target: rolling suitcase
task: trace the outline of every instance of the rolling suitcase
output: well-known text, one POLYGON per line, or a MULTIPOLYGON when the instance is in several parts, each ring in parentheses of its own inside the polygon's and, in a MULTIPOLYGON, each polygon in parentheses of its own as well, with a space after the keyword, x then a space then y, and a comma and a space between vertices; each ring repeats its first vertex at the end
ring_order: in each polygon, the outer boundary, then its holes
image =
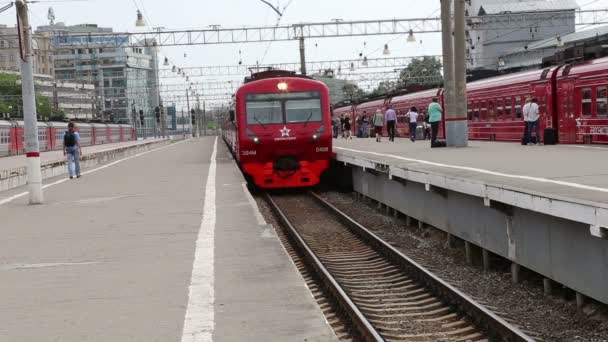
POLYGON ((547 145, 555 145, 557 142, 557 133, 555 129, 556 128, 546 128, 544 131, 544 144, 547 145))

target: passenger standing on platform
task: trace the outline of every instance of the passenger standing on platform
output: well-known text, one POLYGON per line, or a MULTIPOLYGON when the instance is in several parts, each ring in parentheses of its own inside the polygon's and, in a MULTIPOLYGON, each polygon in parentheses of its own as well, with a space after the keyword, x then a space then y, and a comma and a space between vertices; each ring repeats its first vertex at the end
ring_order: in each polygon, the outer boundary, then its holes
POLYGON ((362 126, 363 138, 368 138, 369 136, 369 119, 366 112, 365 111, 362 120, 362 126))
POLYGON ((389 105, 387 110, 385 114, 386 123, 387 127, 387 131, 389 136, 389 141, 393 141, 394 143, 395 134, 395 130, 397 118, 395 110, 389 105))
POLYGON ((376 112, 373 117, 372 122, 374 126, 375 136, 376 134, 376 140, 377 142, 381 142, 382 132, 384 125, 384 116, 379 108, 378 110, 377 108, 376 112))
POLYGON ((531 102, 531 98, 527 97, 525 101, 525 103, 522 109, 523 113, 524 123, 525 124, 523 137, 522 144, 523 145, 527 145, 528 141, 528 134, 529 118, 528 118, 531 102))
POLYGON ((424 134, 423 140, 426 140, 431 138, 431 129, 428 119, 429 121, 429 117, 427 113, 427 115, 422 114, 423 116, 423 136, 424 134))
POLYGON ((442 119, 442 107, 438 102, 438 98, 433 98, 431 103, 429 106, 428 110, 429 122, 431 126, 431 144, 433 147, 436 141, 439 129, 439 125, 442 119))
POLYGON ((75 129, 75 125, 72 121, 68 125, 68 131, 65 132, 63 137, 64 143, 63 149, 64 155, 67 155, 68 171, 70 179, 73 179, 74 177, 81 178, 80 163, 80 156, 82 155, 82 151, 80 143, 80 137, 79 133, 75 129))
POLYGON ((333 115, 332 120, 333 136, 335 140, 338 136, 338 133, 340 125, 340 120, 338 116, 334 116, 333 115))
POLYGON ((342 133, 342 137, 345 138, 345 133, 344 126, 345 116, 343 113, 342 116, 340 118, 340 128, 342 133))
POLYGON ((410 141, 415 142, 416 137, 416 133, 418 116, 419 116, 417 108, 415 106, 410 108, 410 110, 407 114, 409 125, 410 141))
POLYGON ((536 137, 536 144, 541 146, 540 127, 540 118, 538 102, 538 98, 533 98, 528 111, 528 122, 527 137, 528 145, 533 145, 532 140, 532 130, 535 129, 536 137))
POLYGON ((344 138, 347 139, 352 139, 351 125, 350 118, 351 117, 345 116, 344 119, 344 128, 343 126, 344 132, 344 138))

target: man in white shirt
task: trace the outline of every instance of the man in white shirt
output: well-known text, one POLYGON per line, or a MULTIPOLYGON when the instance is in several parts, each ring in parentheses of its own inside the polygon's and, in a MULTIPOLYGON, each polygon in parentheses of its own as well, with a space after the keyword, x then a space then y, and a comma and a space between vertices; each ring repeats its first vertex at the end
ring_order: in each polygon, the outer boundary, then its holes
POLYGON ((409 112, 407 114, 409 125, 410 140, 415 143, 416 135, 417 122, 419 114, 416 107, 411 107, 409 112))
MULTIPOLYGON (((532 130, 535 129, 536 137, 536 141, 537 145, 541 145, 540 124, 540 116, 538 102, 538 98, 533 98, 529 106, 527 113, 527 119, 528 123, 527 136, 528 145, 532 145, 532 130)), ((526 111, 524 105, 524 115, 526 118, 526 111)))

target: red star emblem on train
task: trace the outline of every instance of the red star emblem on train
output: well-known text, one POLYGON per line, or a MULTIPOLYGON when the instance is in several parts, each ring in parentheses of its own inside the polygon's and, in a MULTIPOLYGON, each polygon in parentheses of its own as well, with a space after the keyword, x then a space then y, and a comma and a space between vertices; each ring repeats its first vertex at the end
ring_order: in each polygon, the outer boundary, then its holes
POLYGON ((289 129, 285 126, 284 125, 283 129, 280 130, 281 134, 281 137, 289 137, 290 135, 289 136, 291 129, 289 129))

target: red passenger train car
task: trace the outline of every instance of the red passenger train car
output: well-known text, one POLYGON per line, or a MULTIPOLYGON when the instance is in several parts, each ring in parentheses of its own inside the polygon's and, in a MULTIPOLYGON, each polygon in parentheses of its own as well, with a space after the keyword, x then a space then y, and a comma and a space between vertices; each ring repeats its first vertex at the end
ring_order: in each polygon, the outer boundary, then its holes
MULTIPOLYGON (((98 124, 76 123, 77 131, 80 133, 82 146, 100 145, 105 143, 116 142, 134 141, 136 137, 135 129, 131 126, 127 125, 118 125, 98 124)), ((24 121, 8 121, 0 120, 0 157, 25 154, 24 137, 24 121)), ((38 122, 38 130, 39 148, 41 152, 59 150, 63 149, 63 136, 65 131, 67 131, 67 123, 63 122, 38 122)))
MULTIPOLYGON (((582 143, 608 144, 608 57, 591 61, 505 75, 469 83, 467 87, 467 111, 469 140, 505 141, 520 142, 524 133, 523 106, 527 97, 537 97, 540 110, 540 121, 541 131, 547 128, 556 129, 558 142, 567 144, 582 143)), ((405 114, 412 105, 418 107, 420 113, 425 113, 432 97, 438 97, 443 107, 444 98, 443 89, 434 89, 385 99, 368 102, 375 104, 381 101, 394 107, 398 114, 398 119, 405 114)), ((397 127, 398 136, 408 136, 407 121, 399 119, 397 127)), ((367 107, 367 102, 348 108, 355 120, 358 113, 357 107, 367 107)), ((344 110, 340 107, 336 112, 344 110)))
POLYGON ((230 119, 223 124, 223 137, 239 164, 248 181, 261 188, 288 188, 313 186, 319 183, 322 173, 329 168, 332 157, 331 117, 329 91, 324 84, 315 80, 286 71, 272 70, 254 74, 238 90, 235 97, 234 108, 230 113, 230 119))

